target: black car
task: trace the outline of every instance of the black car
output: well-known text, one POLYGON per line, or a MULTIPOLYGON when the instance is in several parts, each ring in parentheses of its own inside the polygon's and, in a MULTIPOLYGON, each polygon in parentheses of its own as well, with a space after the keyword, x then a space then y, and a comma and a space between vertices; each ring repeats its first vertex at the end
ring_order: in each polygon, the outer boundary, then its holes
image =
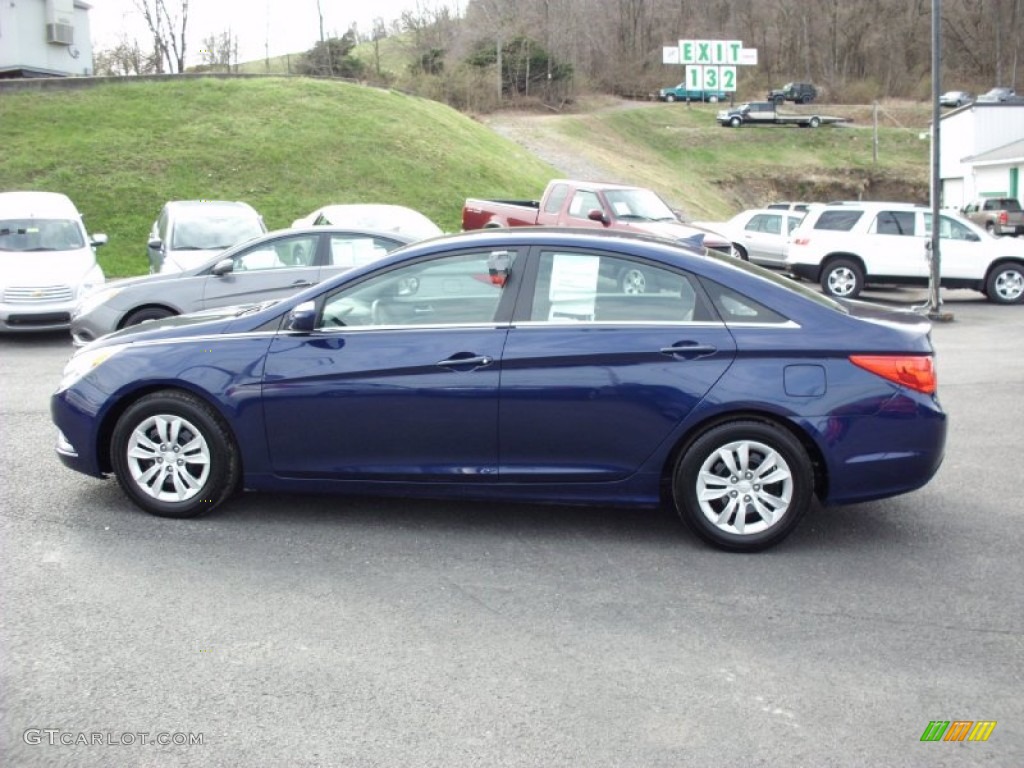
POLYGON ((810 103, 817 97, 817 89, 813 84, 801 82, 791 82, 786 84, 780 89, 774 89, 769 92, 767 100, 779 103, 786 101, 791 101, 797 104, 810 103))

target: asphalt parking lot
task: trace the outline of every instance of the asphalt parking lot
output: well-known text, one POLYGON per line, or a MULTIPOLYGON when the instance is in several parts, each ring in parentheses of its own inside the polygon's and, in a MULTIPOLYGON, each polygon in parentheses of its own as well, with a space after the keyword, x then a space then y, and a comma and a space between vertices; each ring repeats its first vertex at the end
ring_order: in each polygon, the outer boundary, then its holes
MULTIPOLYGON (((257 495, 241 495, 207 518, 167 521, 138 513, 115 485, 65 471, 54 455, 47 400, 72 349, 65 336, 0 337, 0 556, 3 602, 0 611, 0 754, 5 765, 274 766, 1014 766, 1024 754, 1024 559, 1021 555, 1020 399, 1024 377, 1024 306, 998 307, 969 292, 949 292, 945 307, 955 319, 935 326, 940 398, 951 417, 947 457, 933 483, 905 497, 846 508, 816 509, 783 545, 759 555, 728 555, 702 545, 666 511, 257 495), (934 721, 996 721, 986 742, 921 742, 922 733, 934 721)), ((868 297, 897 304, 921 300, 923 292, 889 291, 868 297)))

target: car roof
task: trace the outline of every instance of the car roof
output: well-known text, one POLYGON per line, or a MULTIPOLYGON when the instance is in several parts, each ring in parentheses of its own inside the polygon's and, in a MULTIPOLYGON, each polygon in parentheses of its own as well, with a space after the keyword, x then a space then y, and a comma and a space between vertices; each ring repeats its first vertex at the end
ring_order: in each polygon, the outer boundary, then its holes
POLYGON ((830 208, 845 209, 861 207, 860 208, 873 210, 877 209, 916 210, 930 210, 928 206, 918 203, 890 201, 830 201, 823 204, 815 204, 813 209, 818 210, 830 208))
POLYGON ((65 194, 41 191, 11 191, 0 193, 0 216, 14 218, 43 218, 56 216, 76 219, 81 216, 73 203, 65 194))
POLYGON ((324 206, 313 212, 314 217, 323 216, 331 221, 332 225, 371 229, 385 232, 409 234, 419 238, 431 237, 442 234, 443 230, 434 222, 417 210, 404 206, 392 204, 361 203, 359 204, 335 204, 324 206))
POLYGON ((775 207, 777 208, 764 207, 758 208, 746 209, 735 215, 747 214, 751 215, 760 214, 785 215, 798 217, 802 217, 806 215, 807 211, 790 208, 775 207))
POLYGON ((604 191, 609 190, 642 190, 649 191, 647 188, 626 184, 611 182, 589 181, 584 181, 568 179, 552 179, 548 186, 558 183, 571 185, 579 189, 604 191))
POLYGON ((165 203, 165 209, 172 210, 176 209, 187 210, 192 210, 201 206, 216 208, 221 210, 228 209, 234 209, 251 213, 256 214, 255 209, 247 203, 240 201, 212 200, 175 200, 165 203))

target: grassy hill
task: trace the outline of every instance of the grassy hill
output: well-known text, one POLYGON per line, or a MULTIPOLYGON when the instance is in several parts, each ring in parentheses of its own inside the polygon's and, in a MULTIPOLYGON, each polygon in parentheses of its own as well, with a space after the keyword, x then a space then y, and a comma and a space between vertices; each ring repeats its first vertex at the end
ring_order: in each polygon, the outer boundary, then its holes
POLYGON ((611 177, 653 188, 694 219, 722 219, 746 208, 757 207, 773 200, 883 199, 927 202, 930 143, 919 136, 928 130, 930 108, 925 104, 901 103, 880 107, 877 154, 875 159, 872 107, 820 105, 813 107, 787 107, 787 111, 809 111, 849 118, 851 122, 839 126, 805 130, 793 126, 719 127, 714 117, 721 105, 637 104, 632 108, 606 108, 582 114, 535 118, 529 129, 534 144, 570 143, 611 177))
POLYGON ((447 230, 459 230, 462 200, 479 190, 501 190, 515 196, 535 196, 555 171, 524 150, 471 119, 440 104, 395 92, 337 82, 296 78, 198 79, 115 83, 88 88, 0 93, 0 132, 4 142, 0 189, 49 190, 67 193, 83 213, 89 230, 107 232, 111 242, 99 251, 102 266, 111 277, 142 273, 147 267, 145 244, 151 225, 165 200, 198 198, 245 200, 262 213, 270 229, 287 226, 296 218, 328 203, 381 202, 401 204, 420 210, 447 230))
MULTIPOLYGON (((450 231, 459 230, 461 205, 466 196, 536 197, 550 178, 561 174, 518 145, 480 123, 441 104, 396 92, 340 82, 293 77, 226 79, 212 77, 121 82, 64 90, 0 91, 0 133, 3 137, 0 189, 58 190, 69 195, 85 216, 89 230, 107 232, 111 242, 98 253, 108 276, 139 274, 147 269, 145 241, 162 204, 169 199, 233 199, 247 201, 263 214, 269 228, 278 228, 324 204, 352 202, 394 202, 420 210, 450 231)), ((715 105, 639 104, 627 109, 617 105, 569 115, 528 115, 538 141, 552 143, 614 171, 615 178, 653 188, 694 218, 719 219, 771 199, 920 199, 927 196, 928 144, 917 137, 927 126, 927 110, 920 106, 886 108, 879 133, 879 162, 873 162, 869 111, 852 112, 853 127, 809 130, 786 127, 722 129, 714 121, 715 105)))

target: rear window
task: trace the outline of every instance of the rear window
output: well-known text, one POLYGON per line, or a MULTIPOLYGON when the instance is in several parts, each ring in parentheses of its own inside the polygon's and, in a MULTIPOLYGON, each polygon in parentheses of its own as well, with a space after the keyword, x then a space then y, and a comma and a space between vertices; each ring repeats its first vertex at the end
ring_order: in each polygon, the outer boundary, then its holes
POLYGON ((1022 211, 1021 206, 1017 199, 1011 198, 994 198, 983 201, 983 210, 993 210, 1022 211))
POLYGON ((851 231, 862 216, 863 212, 859 210, 851 209, 845 209, 841 210, 823 211, 813 226, 813 229, 821 230, 842 231, 851 231))

